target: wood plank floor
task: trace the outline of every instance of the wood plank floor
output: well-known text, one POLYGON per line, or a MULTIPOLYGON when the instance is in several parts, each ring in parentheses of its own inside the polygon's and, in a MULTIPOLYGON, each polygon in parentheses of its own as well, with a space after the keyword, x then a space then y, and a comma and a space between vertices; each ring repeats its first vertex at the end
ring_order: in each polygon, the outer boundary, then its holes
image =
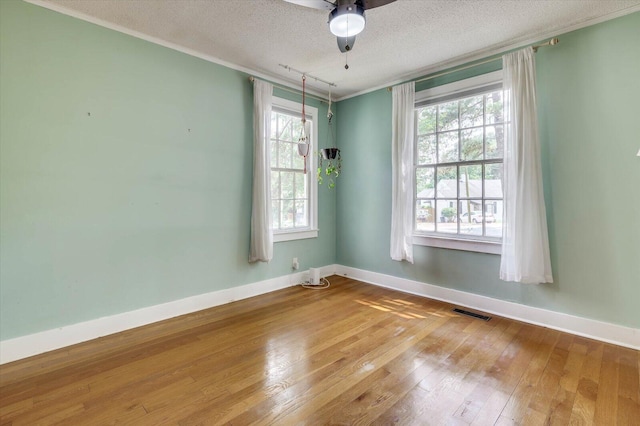
POLYGON ((135 425, 194 424, 267 425, 329 424, 424 425, 532 425, 555 424, 640 425, 640 352, 498 317, 487 322, 453 313, 452 305, 368 285, 335 275, 328 290, 311 290, 295 287, 191 314, 0 366, 0 425, 64 424, 69 425, 131 424, 135 425))

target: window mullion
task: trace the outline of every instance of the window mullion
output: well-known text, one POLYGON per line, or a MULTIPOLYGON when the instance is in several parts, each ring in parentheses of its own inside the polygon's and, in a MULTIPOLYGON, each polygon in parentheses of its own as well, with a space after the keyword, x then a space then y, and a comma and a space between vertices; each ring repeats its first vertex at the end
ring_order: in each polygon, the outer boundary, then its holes
POLYGON ((482 158, 484 161, 486 158, 486 129, 487 125, 486 110, 486 102, 487 94, 483 95, 483 134, 482 149, 483 153, 482 158))
POLYGON ((439 155, 440 143, 440 134, 439 130, 440 116, 440 108, 439 104, 436 108, 436 121, 435 126, 436 146, 435 161, 438 165, 440 157, 439 155))
POLYGON ((484 163, 482 166, 482 194, 481 192, 482 198, 481 204, 482 218, 483 218, 482 223, 482 235, 486 237, 486 220, 484 220, 486 212, 485 211, 485 205, 486 173, 486 169, 484 163))
POLYGON ((455 212, 456 216, 456 234, 460 236, 460 222, 459 218, 460 208, 460 173, 460 164, 456 165, 456 206, 455 212))
POLYGON ((290 172, 303 172, 303 169, 284 168, 272 168, 273 171, 290 172))

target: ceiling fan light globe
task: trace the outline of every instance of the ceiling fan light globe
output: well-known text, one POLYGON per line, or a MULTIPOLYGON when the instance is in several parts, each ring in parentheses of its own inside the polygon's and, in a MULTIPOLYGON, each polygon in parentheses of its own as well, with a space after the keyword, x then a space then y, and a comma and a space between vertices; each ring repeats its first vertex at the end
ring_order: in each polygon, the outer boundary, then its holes
POLYGON ((361 6, 353 4, 339 6, 333 9, 329 16, 329 24, 330 30, 336 37, 351 37, 358 34, 364 30, 366 21, 364 14, 364 10, 361 6))

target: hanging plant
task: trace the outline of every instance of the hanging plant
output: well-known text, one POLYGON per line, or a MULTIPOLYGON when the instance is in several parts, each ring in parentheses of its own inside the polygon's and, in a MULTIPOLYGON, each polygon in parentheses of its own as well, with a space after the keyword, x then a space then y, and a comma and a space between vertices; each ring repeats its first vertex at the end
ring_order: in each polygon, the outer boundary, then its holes
POLYGON ((342 166, 340 151, 338 148, 326 148, 321 150, 319 157, 319 164, 317 173, 318 183, 322 184, 325 178, 327 179, 329 188, 335 188, 335 180, 339 177, 341 170, 341 164, 342 166))
MULTIPOLYGON (((328 186, 330 189, 335 187, 335 180, 340 176, 342 162, 341 161, 340 150, 336 147, 322 148, 319 153, 318 169, 317 173, 318 183, 322 184, 325 178, 328 182, 328 186)), ((329 105, 327 114, 328 122, 327 146, 335 145, 335 141, 332 124, 333 113, 331 109, 331 92, 329 92, 329 105)))

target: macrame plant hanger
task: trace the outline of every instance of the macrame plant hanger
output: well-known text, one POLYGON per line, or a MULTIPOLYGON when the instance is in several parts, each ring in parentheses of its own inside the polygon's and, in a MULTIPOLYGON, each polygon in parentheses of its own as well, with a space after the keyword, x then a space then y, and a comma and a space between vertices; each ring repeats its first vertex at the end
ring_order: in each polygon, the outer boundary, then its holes
POLYGON ((318 164, 319 164, 317 174, 318 183, 322 184, 325 179, 328 180, 328 188, 335 188, 335 180, 339 177, 341 170, 341 160, 340 151, 336 145, 336 138, 334 132, 333 124, 334 114, 331 108, 332 104, 331 88, 329 88, 329 102, 327 112, 327 133, 325 145, 328 147, 320 149, 319 153, 318 164))
POLYGON ((306 83, 306 77, 303 73, 302 78, 302 103, 301 124, 302 124, 298 141, 298 153, 303 157, 304 165, 304 174, 308 173, 307 172, 307 159, 309 154, 310 148, 309 125, 306 120, 305 105, 306 83))

